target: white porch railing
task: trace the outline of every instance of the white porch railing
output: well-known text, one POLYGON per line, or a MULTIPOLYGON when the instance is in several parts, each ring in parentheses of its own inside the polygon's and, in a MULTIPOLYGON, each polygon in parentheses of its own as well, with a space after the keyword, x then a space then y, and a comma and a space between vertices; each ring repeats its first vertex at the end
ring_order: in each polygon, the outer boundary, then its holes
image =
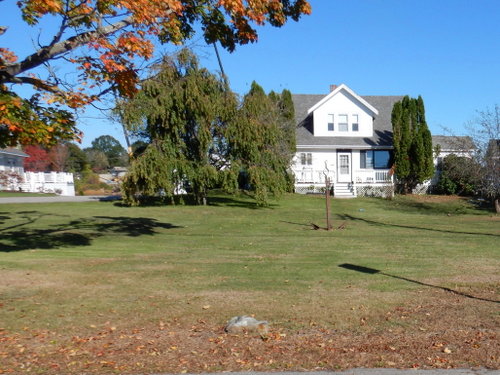
MULTIPOLYGON (((363 184, 384 183, 393 182, 393 177, 389 174, 389 170, 369 170, 361 169, 359 170, 353 170, 353 174, 352 181, 358 184, 362 183, 363 184)), ((325 177, 324 170, 320 170, 311 168, 295 168, 293 170, 295 177, 296 184, 324 184, 325 177)), ((332 182, 335 182, 335 171, 329 171, 328 176, 332 182)))
POLYGON ((22 182, 20 183, 9 184, 8 186, 0 186, 0 188, 25 192, 46 193, 53 193, 65 196, 75 196, 73 173, 55 172, 46 173, 42 172, 25 172, 19 174, 22 178, 22 182))
MULTIPOLYGON (((292 169, 295 176, 296 183, 307 184, 325 184, 325 177, 324 170, 316 170, 312 168, 305 168, 301 169, 292 169)), ((333 181, 335 176, 334 172, 330 171, 327 175, 333 181)))

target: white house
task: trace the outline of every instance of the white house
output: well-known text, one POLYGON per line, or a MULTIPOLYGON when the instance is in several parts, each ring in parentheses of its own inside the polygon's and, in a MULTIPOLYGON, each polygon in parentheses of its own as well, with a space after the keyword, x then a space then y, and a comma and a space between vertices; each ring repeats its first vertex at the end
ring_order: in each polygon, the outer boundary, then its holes
MULTIPOLYGON (((296 134, 297 151, 293 160, 292 169, 295 176, 295 190, 299 193, 319 192, 325 187, 325 177, 329 178, 335 197, 354 197, 360 195, 386 196, 393 193, 394 180, 391 171, 393 153, 391 113, 395 102, 402 100, 403 96, 360 96, 344 84, 331 87, 331 92, 327 95, 293 95, 297 125, 296 134)), ((450 138, 463 138, 438 136, 432 140, 442 145, 442 152, 451 152, 450 138)))
POLYGON ((7 148, 5 149, 0 149, 0 173, 13 173, 17 175, 21 178, 21 182, 14 178, 7 178, 5 186, 0 184, 0 189, 28 192, 45 193, 55 193, 66 196, 74 196, 75 194, 73 173, 59 172, 24 172, 23 159, 30 156, 20 150, 13 148, 7 148))
POLYGON ((388 192, 392 192, 392 176, 390 172, 392 153, 392 133, 391 114, 394 103, 402 99, 402 96, 360 96, 343 84, 339 86, 333 86, 329 95, 293 95, 297 124, 296 139, 297 151, 293 161, 292 169, 296 178, 296 192, 303 193, 317 191, 325 186, 325 176, 330 179, 335 196, 353 197, 359 195, 384 195, 388 192))
POLYGON ((0 171, 6 171, 20 173, 24 172, 23 164, 24 158, 30 156, 20 150, 13 148, 7 148, 3 149, 0 149, 0 171))

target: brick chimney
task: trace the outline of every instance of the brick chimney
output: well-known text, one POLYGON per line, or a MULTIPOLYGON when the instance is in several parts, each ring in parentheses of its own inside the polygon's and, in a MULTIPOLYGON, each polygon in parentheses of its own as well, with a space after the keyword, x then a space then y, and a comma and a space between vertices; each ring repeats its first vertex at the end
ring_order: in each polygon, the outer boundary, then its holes
POLYGON ((331 84, 330 87, 330 92, 332 92, 339 86, 335 84, 331 84))

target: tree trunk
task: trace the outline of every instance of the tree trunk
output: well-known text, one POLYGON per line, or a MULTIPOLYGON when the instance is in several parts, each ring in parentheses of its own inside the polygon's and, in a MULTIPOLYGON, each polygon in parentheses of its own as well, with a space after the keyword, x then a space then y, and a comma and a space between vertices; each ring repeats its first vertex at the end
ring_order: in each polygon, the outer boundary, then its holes
POLYGON ((500 198, 496 198, 495 200, 494 198, 494 203, 496 212, 497 214, 500 213, 500 198))

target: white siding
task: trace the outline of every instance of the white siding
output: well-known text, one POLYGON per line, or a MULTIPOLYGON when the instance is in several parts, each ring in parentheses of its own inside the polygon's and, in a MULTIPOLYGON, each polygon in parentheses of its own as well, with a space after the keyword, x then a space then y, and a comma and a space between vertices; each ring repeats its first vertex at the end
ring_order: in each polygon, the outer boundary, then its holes
POLYGON ((293 162, 292 168, 295 174, 297 181, 306 182, 324 183, 324 171, 333 180, 336 170, 336 151, 328 152, 304 151, 296 152, 293 162), (301 153, 312 153, 312 165, 301 165, 301 153), (325 169, 325 162, 328 170, 325 169))
POLYGON ((341 90, 336 94, 320 106, 313 112, 314 132, 314 136, 327 136, 350 137, 356 136, 363 137, 369 137, 373 136, 373 115, 371 111, 354 97, 345 90, 341 90), (338 123, 339 115, 348 115, 348 132, 339 131, 338 123), (352 124, 354 119, 354 115, 358 115, 359 131, 352 131, 352 124), (328 123, 332 114, 334 115, 334 131, 328 131, 328 123))

